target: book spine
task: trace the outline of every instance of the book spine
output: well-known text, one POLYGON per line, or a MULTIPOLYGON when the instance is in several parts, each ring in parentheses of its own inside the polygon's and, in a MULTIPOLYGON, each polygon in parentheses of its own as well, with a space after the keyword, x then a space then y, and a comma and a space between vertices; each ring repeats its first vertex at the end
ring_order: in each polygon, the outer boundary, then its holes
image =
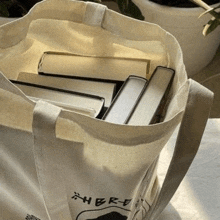
POLYGON ((83 93, 75 91, 62 89, 53 87, 47 86, 31 83, 25 82, 14 80, 10 80, 12 83, 17 84, 23 85, 30 86, 38 88, 51 90, 65 93, 74 94, 74 95, 86 97, 96 99, 103 100, 104 98, 100 96, 90 94, 86 93, 83 93))
POLYGON ((109 122, 120 124, 126 124, 134 111, 138 102, 146 88, 148 83, 147 79, 142 77, 131 75, 126 80, 117 94, 114 99, 112 103, 104 115, 102 119, 109 122))

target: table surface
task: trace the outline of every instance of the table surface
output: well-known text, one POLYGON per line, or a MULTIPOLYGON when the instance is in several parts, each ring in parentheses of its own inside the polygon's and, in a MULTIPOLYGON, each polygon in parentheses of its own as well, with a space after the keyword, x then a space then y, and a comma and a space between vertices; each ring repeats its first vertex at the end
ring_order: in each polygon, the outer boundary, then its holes
MULTIPOLYGON (((220 220, 220 119, 209 119, 207 124, 199 150, 187 174, 168 206, 162 213, 158 220, 220 220)), ((172 136, 168 143, 162 151, 160 158, 158 172, 160 182, 162 182, 172 155, 178 129, 177 129, 172 136)))

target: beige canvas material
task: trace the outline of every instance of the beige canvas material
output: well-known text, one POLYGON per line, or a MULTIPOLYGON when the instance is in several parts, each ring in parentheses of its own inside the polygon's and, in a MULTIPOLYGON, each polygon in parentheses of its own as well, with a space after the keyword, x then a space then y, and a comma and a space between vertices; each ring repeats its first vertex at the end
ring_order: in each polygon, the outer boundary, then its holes
MULTIPOLYGON (((52 155, 46 155, 45 151, 47 150, 47 147, 54 148, 56 145, 56 141, 50 141, 56 139, 55 132, 55 123, 59 114, 61 109, 55 106, 51 106, 46 103, 43 105, 35 105, 35 112, 33 122, 34 144, 35 163, 37 170, 39 183, 41 188, 46 206, 47 211, 49 215, 50 219, 60 219, 60 218, 69 220, 72 219, 70 214, 69 207, 67 201, 68 201, 64 186, 65 185, 61 183, 66 179, 63 179, 61 173, 60 169, 57 165, 55 161, 52 160, 48 166, 52 169, 47 169, 47 162, 45 158, 47 156, 53 157, 54 150, 49 152, 52 155), (40 109, 43 108, 45 112, 48 112, 47 117, 42 117, 41 114, 42 110, 40 109), (46 177, 51 176, 51 179, 46 177)), ((38 102, 41 103, 41 101, 38 102)))
MULTIPOLYGON (((120 15, 121 22, 118 22, 118 14, 110 10, 105 10, 102 21, 102 26, 100 29, 100 17, 87 12, 94 11, 95 6, 91 3, 85 4, 81 2, 64 1, 49 1, 49 0, 35 6, 29 13, 30 14, 16 21, 1 27, 0 45, 2 54, 1 65, 1 71, 9 77, 16 80, 18 72, 30 72, 37 73, 37 66, 44 51, 63 52, 72 53, 78 55, 105 57, 112 57, 129 58, 141 60, 151 60, 150 70, 151 74, 157 65, 170 65, 169 60, 169 55, 166 50, 165 44, 160 41, 167 37, 164 31, 162 38, 152 29, 157 28, 147 24, 143 25, 140 23, 139 29, 136 26, 136 21, 124 17, 120 15), (87 21, 89 16, 92 16, 93 24, 96 16, 96 26, 82 25, 87 21), (14 65, 6 65, 13 59, 14 65), (128 31, 128 26, 131 25, 132 29, 128 31), (141 31, 147 29, 142 33, 141 31)), ((103 5, 98 8, 105 8, 103 5)))
MULTIPOLYGON (((80 169, 83 163, 78 158, 75 162, 74 158, 81 157, 79 152, 75 157, 71 158, 72 162, 68 163, 64 163, 68 154, 75 155, 71 152, 73 146, 82 150, 83 145, 79 142, 73 142, 57 139, 55 133, 58 133, 59 126, 60 126, 57 118, 60 114, 60 118, 77 121, 78 126, 74 126, 74 122, 70 127, 72 132, 85 124, 84 119, 76 120, 86 116, 80 115, 74 116, 73 112, 67 112, 59 108, 49 104, 41 102, 38 102, 35 106, 34 110, 33 121, 34 143, 30 144, 33 140, 31 135, 28 139, 26 134, 25 140, 27 143, 20 144, 17 150, 20 150, 22 154, 26 144, 30 151, 34 146, 35 164, 25 161, 18 163, 15 157, 19 158, 19 154, 15 156, 14 160, 9 161, 10 165, 18 166, 24 165, 23 169, 19 169, 18 176, 14 177, 16 181, 12 181, 16 184, 13 188, 4 187, 5 193, 12 193, 15 195, 13 199, 18 198, 18 202, 22 202, 23 208, 19 211, 30 213, 28 209, 28 204, 33 204, 33 198, 29 197, 31 195, 25 195, 25 199, 20 198, 21 192, 26 191, 27 194, 31 192, 22 188, 25 186, 20 186, 23 190, 18 191, 18 186, 24 181, 28 181, 32 180, 28 176, 33 174, 29 172, 26 173, 26 178, 21 174, 22 170, 28 165, 34 170, 38 170, 38 179, 35 175, 35 181, 31 184, 27 184, 28 188, 36 198, 36 191, 38 196, 42 199, 41 204, 43 210, 43 203, 45 202, 47 212, 49 213, 49 219, 71 219, 70 216, 74 217, 74 213, 77 213, 77 209, 83 208, 75 205, 70 208, 70 202, 67 198, 68 193, 63 189, 67 189, 69 186, 64 183, 71 179, 72 179, 71 184, 75 184, 82 187, 85 190, 88 184, 88 179, 86 182, 80 173, 86 172, 85 167, 80 169), (68 170, 68 166, 73 166, 73 164, 78 171, 78 175, 82 177, 78 180, 75 180, 75 176, 71 177, 72 169, 70 173, 64 172, 64 170, 68 170), (33 185, 37 186, 33 193, 33 185), (55 126, 57 123, 57 132, 55 132, 55 126), (72 213, 68 209, 72 209, 72 213), (65 154, 62 159, 62 154, 65 154), (42 195, 44 199, 41 198, 42 195)), ((179 141, 177 142, 176 149, 168 174, 158 198, 158 203, 153 203, 155 204, 149 213, 153 214, 153 217, 159 213, 164 207, 172 196, 172 195, 185 174, 195 154, 201 138, 201 134, 204 128, 204 124, 206 120, 209 109, 211 93, 208 92, 194 81, 191 86, 191 90, 188 102, 187 109, 191 109, 191 113, 187 112, 186 110, 184 119, 183 119, 179 135, 179 141), (187 138, 190 138, 188 131, 190 128, 194 130, 196 126, 198 134, 194 136, 194 131, 190 132, 192 140, 187 138), (196 120, 195 116, 199 118, 201 120, 196 120), (184 164, 180 158, 183 157, 184 164), (200 124, 199 129, 197 127, 198 123, 200 124), (199 103, 199 107, 194 106, 199 103), (188 134, 186 139, 185 133, 188 134), (206 107, 204 111, 202 107, 206 107), (190 123, 186 121, 190 119, 190 123), (188 163, 186 163, 186 159, 188 159, 188 163), (204 90, 206 94, 204 97, 204 90), (196 103, 194 99, 198 100, 196 103), (187 158, 185 154, 189 155, 187 158), (183 142, 186 141, 187 145, 183 142), (189 153, 185 152, 189 150, 189 153), (195 111, 197 108, 198 112, 195 111), (202 108, 202 115, 201 111, 202 108)), ((88 126, 80 136, 84 138, 84 149, 86 152, 90 149, 86 149, 86 138, 89 142, 89 145, 96 157, 95 159, 102 159, 103 155, 99 158, 96 156, 97 152, 102 150, 108 157, 110 156, 109 151, 113 154, 116 160, 123 158, 121 156, 117 159, 117 154, 120 153, 119 149, 123 150, 127 145, 131 148, 131 138, 130 141, 120 139, 120 145, 110 143, 115 141, 111 138, 105 137, 105 141, 109 142, 103 151, 102 147, 104 147, 99 140, 95 140, 97 135, 89 138, 89 139, 85 137, 87 132, 90 133, 89 124, 88 122, 88 126), (106 149, 113 146, 117 147, 116 152, 112 149, 107 151, 106 149), (97 143, 98 141, 97 150, 94 147, 93 143, 97 143)), ((144 167, 147 171, 143 180, 140 182, 141 178, 135 183, 137 192, 134 193, 137 203, 139 200, 139 195, 143 200, 143 195, 147 195, 147 200, 149 204, 140 204, 137 207, 141 210, 145 210, 154 201, 154 195, 151 199, 152 194, 151 190, 156 177, 155 166, 155 161, 152 165, 154 169, 150 169, 149 165, 152 163, 148 157, 144 158, 145 161, 149 163, 148 168, 144 167)), ((11 134, 15 139, 22 138, 18 142, 23 142, 24 133, 26 132, 16 129, 12 131, 4 126, 1 129, 1 139, 3 143, 3 146, 9 144, 12 149, 16 146, 15 143, 10 143, 7 138, 4 142, 4 139, 11 134), (7 132, 7 136, 4 132, 5 129, 7 132)), ((123 193, 128 194, 130 190, 128 186, 129 184, 122 181, 120 186, 118 183, 116 189, 115 182, 120 183, 117 179, 121 176, 116 174, 115 179, 112 179, 114 185, 113 189, 109 188, 112 193, 114 188, 117 192, 123 189, 123 193), (125 183, 128 188, 128 193, 125 193, 125 183)), ((145 153, 147 156, 147 151, 151 151, 149 157, 156 154, 156 161, 160 150, 163 145, 161 145, 157 152, 152 152, 156 150, 149 144, 144 144, 144 149, 138 152, 136 160, 140 160, 141 154, 145 153)), ((36 211, 39 205, 37 205, 30 210, 35 209, 35 215, 43 219, 47 219, 45 215, 42 218, 42 214, 45 210, 36 211)), ((137 219, 142 219, 143 216, 138 216, 141 212, 135 212, 134 209, 129 219, 133 219, 132 215, 136 214, 137 219)), ((98 194, 103 190, 107 191, 102 182, 98 188, 98 194)), ((100 178, 101 172, 99 175, 95 175, 95 179, 98 179, 102 181, 106 181, 106 173, 103 178, 100 178)), ((133 179, 131 166, 127 170, 127 175, 132 179, 133 179)), ((119 175, 126 172, 120 163, 119 175)), ((13 212, 9 214, 15 215, 15 211, 13 206, 9 209, 10 205, 6 208, 13 212)), ((137 164, 137 166, 133 171, 140 168, 138 166, 141 163, 135 160, 133 166, 137 164)), ((95 172, 90 165, 86 174, 95 172)), ((97 190, 95 186, 90 186, 91 193, 97 190)), ((103 127, 97 126, 101 130, 96 130, 96 134, 102 131, 103 127)), ((10 203, 10 199, 6 199, 7 203, 4 200, 3 207, 9 202, 10 203)), ((138 142, 142 141, 146 141, 146 139, 138 137, 138 142)), ((157 144, 156 135, 154 138, 153 145, 157 144)), ((130 159, 127 148, 126 159, 131 160, 130 159)), ((95 184, 97 183, 92 177, 91 181, 95 184)), ((13 86, 9 81, 7 87, 13 86)), ((112 124, 113 128, 119 127, 117 125, 112 124)), ((112 169, 111 164, 108 164, 110 170, 112 169)), ((132 158, 135 151, 133 148, 132 153, 132 158)), ((127 126, 123 126, 126 132, 127 126)), ((33 152, 29 153, 33 158, 33 152)), ((126 162, 125 158, 122 163, 126 162)), ((10 154, 8 156, 6 150, 7 159, 10 154)), ((18 90, 17 94, 22 95, 20 94, 18 90)), ((133 145, 135 142, 133 139, 133 145)), ((145 219, 151 219, 150 217, 145 219)), ((40 202, 39 198, 38 202, 40 202)))
POLYGON ((145 77, 149 78, 150 76, 149 69, 150 71, 150 60, 143 59, 123 58, 88 56, 79 56, 74 54, 56 53, 52 53, 48 52, 43 55, 41 61, 40 59, 38 71, 41 73, 49 73, 63 75, 72 76, 74 72, 74 76, 83 76, 93 78, 99 78, 101 77, 105 79, 111 80, 115 80, 116 77, 119 80, 125 80, 128 75, 136 74, 138 76, 145 77), (82 65, 85 68, 81 68, 82 65), (53 64, 56 63, 56 65, 53 64), (62 64, 65 63, 65 65, 62 64))
MULTIPOLYGON (((153 202, 148 198, 147 202, 153 205, 146 219, 155 219, 169 201, 186 173, 198 149, 202 135, 210 109, 208 106, 211 106, 212 94, 208 90, 204 91, 202 86, 192 81, 191 83, 189 95, 188 99, 188 103, 179 133, 175 150, 169 169, 161 190, 157 199, 153 202), (185 136, 186 131, 194 135, 190 135, 185 136), (201 96, 197 95, 203 91, 205 93, 201 96), (207 107, 201 112, 201 107, 207 107), (194 132, 195 128, 197 132, 194 132)), ((56 119, 54 116, 54 112, 57 118, 60 112, 57 107, 49 106, 45 103, 37 103, 33 127, 36 129, 35 134, 35 148, 38 143, 40 148, 44 149, 49 146, 45 145, 49 139, 55 140, 55 129, 56 119), (39 143, 36 141, 40 140, 39 143)), ((141 198, 144 198, 146 194, 145 188, 149 187, 150 178, 154 179, 152 171, 155 172, 156 159, 152 165, 153 167, 148 168, 148 172, 141 183, 142 186, 139 187, 139 191, 135 194, 141 198)), ((49 213, 51 212, 54 220, 61 213, 70 213, 61 209, 62 206, 58 203, 54 203, 56 197, 52 192, 51 196, 47 202, 55 206, 55 209, 59 208, 58 212, 52 209, 49 213)), ((63 175, 58 174, 53 181, 49 181, 44 185, 48 184, 46 190, 50 189, 51 185, 61 185, 62 180, 56 181, 63 175)), ((141 219, 141 217, 136 212, 138 210, 136 206, 130 215, 130 219, 141 219)), ((60 200, 63 196, 66 202, 65 193, 62 191, 65 187, 58 187, 54 192, 60 193, 60 200)), ((149 205, 144 205, 145 211, 150 209, 149 205)), ((45 173, 41 179, 46 180, 45 173)), ((49 197, 49 192, 44 193, 49 197)), ((43 165, 41 169, 45 169, 45 165, 43 165)), ((61 200, 62 205, 66 203, 61 200)), ((53 146, 55 145, 56 141, 54 141, 53 146)), ((65 205, 68 209, 68 204, 65 205)), ((151 194, 153 189, 151 187, 151 194)), ((53 171, 51 170, 48 175, 53 171)), ((54 164, 54 160, 53 162, 50 164, 54 164)), ((50 147, 51 143, 49 143, 50 147)), ((136 201, 138 201, 138 197, 136 201)), ((140 211, 141 207, 139 207, 140 211)))
POLYGON ((15 22, 0 27, 1 34, 0 65, 1 70, 4 74, 0 74, 0 101, 5 104, 0 105, 0 143, 2 154, 1 167, 3 175, 2 183, 3 195, 1 202, 3 219, 30 219, 32 215, 42 220, 85 219, 94 219, 103 215, 115 212, 128 219, 155 219, 167 204, 187 171, 198 148, 209 111, 212 98, 212 93, 191 80, 187 80, 180 48, 177 42, 171 35, 155 25, 134 20, 118 14, 102 6, 92 3, 77 2, 65 0, 47 0, 35 6, 28 15, 15 22), (171 100, 163 123, 147 126, 131 126, 114 124, 62 109, 45 102, 40 101, 36 103, 30 100, 14 85, 7 78, 16 78, 20 71, 37 73, 37 68, 40 58, 45 51, 66 52, 88 56, 125 57, 151 60, 151 68, 159 64, 174 68, 176 72, 173 84, 171 100), (176 145, 174 156, 161 190, 159 191, 156 171, 158 156, 176 127, 181 121, 181 126, 176 145))

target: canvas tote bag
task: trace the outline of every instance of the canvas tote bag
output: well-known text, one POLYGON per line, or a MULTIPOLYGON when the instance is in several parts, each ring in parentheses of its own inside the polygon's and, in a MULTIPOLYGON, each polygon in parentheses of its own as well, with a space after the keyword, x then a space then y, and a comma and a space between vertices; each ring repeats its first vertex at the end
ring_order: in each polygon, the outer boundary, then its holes
MULTIPOLYGON (((1 182, 1 219, 6 220, 12 219, 21 220, 62 220, 107 219, 149 220, 156 219, 168 203, 185 175, 198 149, 209 113, 213 96, 211 92, 192 80, 187 80, 180 47, 174 37, 156 25, 131 19, 108 9, 104 5, 66 0, 47 0, 38 4, 24 17, 0 27, 0 93, 0 138, 1 160, 0 164, 1 182), (175 69, 176 73, 171 91, 170 102, 163 122, 148 126, 137 126, 121 125, 110 123, 78 113, 66 110, 43 101, 33 102, 8 79, 17 79, 19 72, 30 72, 37 74, 38 63, 44 51, 66 52, 82 56, 113 58, 128 58, 134 61, 143 60, 150 61, 149 75, 158 64, 175 69), (160 152, 179 123, 181 123, 173 157, 163 183, 159 186, 156 170, 160 152)), ((124 79, 128 76, 124 73, 112 76, 116 79, 124 79)), ((103 72, 103 76, 108 73, 103 72)))

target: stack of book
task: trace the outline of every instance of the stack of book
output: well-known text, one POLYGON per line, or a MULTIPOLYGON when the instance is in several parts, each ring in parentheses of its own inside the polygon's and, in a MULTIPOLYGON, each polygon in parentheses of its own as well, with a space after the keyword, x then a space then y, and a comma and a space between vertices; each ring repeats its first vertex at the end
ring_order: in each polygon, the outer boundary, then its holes
POLYGON ((149 80, 143 77, 135 75, 129 75, 125 81, 119 80, 108 79, 100 77, 88 77, 89 73, 85 76, 79 76, 76 74, 53 73, 52 71, 44 70, 42 63, 40 64, 38 74, 23 72, 19 73, 17 80, 11 80, 14 84, 30 98, 35 101, 41 99, 66 109, 101 119, 111 123, 135 125, 147 125, 161 121, 161 117, 174 76, 174 70, 164 67, 159 66, 157 67, 149 80))
POLYGON ((155 123, 160 122, 162 118, 162 115, 172 83, 174 75, 174 70, 164 67, 158 66, 152 75, 149 81, 147 79, 136 76, 129 76, 122 86, 120 90, 115 97, 111 105, 107 110, 103 117, 103 120, 113 123, 121 124, 138 125, 147 125, 155 123))
POLYGON ((17 80, 11 80, 14 84, 26 94, 30 99, 35 100, 41 99, 64 108, 95 117, 100 117, 100 114, 106 110, 109 107, 116 92, 116 86, 118 82, 98 81, 90 79, 80 79, 72 77, 58 76, 51 76, 43 74, 36 74, 24 72, 20 72, 18 76, 17 80))

